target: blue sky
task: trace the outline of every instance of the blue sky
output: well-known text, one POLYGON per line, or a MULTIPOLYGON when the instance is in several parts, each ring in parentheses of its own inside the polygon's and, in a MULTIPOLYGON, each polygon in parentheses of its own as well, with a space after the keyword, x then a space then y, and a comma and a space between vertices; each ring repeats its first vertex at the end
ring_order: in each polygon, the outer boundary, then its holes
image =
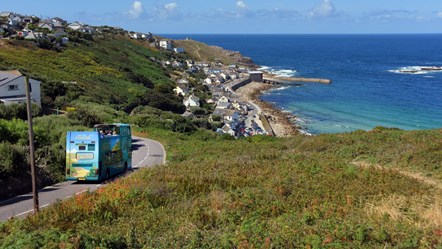
POLYGON ((246 33, 262 34, 273 33, 279 34, 334 33, 442 33, 442 0, 320 0, 223 0, 219 1, 211 0, 115 0, 77 0, 73 1, 53 0, 15 0, 2 2, 0 6, 1 11, 11 11, 23 14, 31 14, 43 17, 53 17, 58 16, 71 21, 80 21, 94 25, 104 25, 119 26, 129 30, 161 34, 184 33, 182 34, 215 33, 227 34, 246 33))

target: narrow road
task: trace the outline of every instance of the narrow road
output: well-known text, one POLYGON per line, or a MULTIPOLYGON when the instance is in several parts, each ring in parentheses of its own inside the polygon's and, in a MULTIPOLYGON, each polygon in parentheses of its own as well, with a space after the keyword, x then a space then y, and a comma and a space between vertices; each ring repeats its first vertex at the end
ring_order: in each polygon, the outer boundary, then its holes
MULTIPOLYGON (((166 157, 166 153, 163 146, 160 143, 153 140, 137 137, 133 137, 133 168, 135 169, 143 167, 152 167, 152 166, 165 164, 166 157)), ((104 183, 96 183, 92 184, 88 183, 66 182, 63 182, 58 184, 44 188, 39 191, 39 200, 40 208, 43 208, 57 201, 69 198, 75 195, 89 191, 93 191, 106 184, 104 183)), ((0 221, 4 221, 13 217, 21 217, 33 212, 33 204, 32 193, 17 196, 7 200, 0 202, 0 221)))

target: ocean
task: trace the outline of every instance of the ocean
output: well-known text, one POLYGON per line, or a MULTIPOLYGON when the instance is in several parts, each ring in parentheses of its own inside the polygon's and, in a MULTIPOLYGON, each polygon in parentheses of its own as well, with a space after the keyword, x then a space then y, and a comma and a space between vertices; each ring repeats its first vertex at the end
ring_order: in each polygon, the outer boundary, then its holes
POLYGON ((442 70, 431 70, 427 68, 442 66, 442 34, 424 34, 422 35, 164 35, 174 39, 183 39, 187 37, 209 44, 240 52, 244 55, 252 58, 254 62, 264 69, 283 76, 309 77, 330 79, 334 82, 329 85, 306 83, 301 86, 285 85, 264 94, 261 98, 288 112, 292 113, 298 117, 298 124, 304 132, 315 134, 349 132, 356 130, 370 130, 377 126, 392 127, 409 130, 442 128, 442 70))

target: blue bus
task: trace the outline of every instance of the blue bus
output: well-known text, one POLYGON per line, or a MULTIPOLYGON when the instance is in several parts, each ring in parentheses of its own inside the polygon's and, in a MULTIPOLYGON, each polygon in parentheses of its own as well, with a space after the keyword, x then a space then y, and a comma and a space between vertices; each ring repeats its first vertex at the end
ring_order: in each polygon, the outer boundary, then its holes
POLYGON ((74 131, 67 132, 66 143, 66 180, 77 181, 101 181, 109 178, 115 175, 126 171, 132 168, 132 146, 131 127, 127 124, 100 124, 94 126, 94 131, 84 131, 80 132, 74 131))

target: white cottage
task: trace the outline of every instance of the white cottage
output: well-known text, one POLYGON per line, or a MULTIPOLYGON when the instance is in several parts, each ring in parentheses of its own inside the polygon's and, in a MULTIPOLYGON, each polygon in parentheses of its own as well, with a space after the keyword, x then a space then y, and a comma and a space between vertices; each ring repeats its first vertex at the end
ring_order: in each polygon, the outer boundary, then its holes
MULTIPOLYGON (((15 71, 0 71, 0 102, 4 104, 21 103, 26 102, 26 98, 25 77, 19 71, 13 70, 15 71)), ((40 86, 41 82, 30 78, 30 87, 31 100, 38 105, 41 106, 41 93, 40 86)))
POLYGON ((164 49, 168 50, 172 50, 172 45, 171 41, 163 40, 159 42, 159 46, 164 49))
POLYGON ((200 99, 194 95, 193 94, 183 100, 185 101, 183 102, 186 107, 199 107, 200 105, 200 99))

